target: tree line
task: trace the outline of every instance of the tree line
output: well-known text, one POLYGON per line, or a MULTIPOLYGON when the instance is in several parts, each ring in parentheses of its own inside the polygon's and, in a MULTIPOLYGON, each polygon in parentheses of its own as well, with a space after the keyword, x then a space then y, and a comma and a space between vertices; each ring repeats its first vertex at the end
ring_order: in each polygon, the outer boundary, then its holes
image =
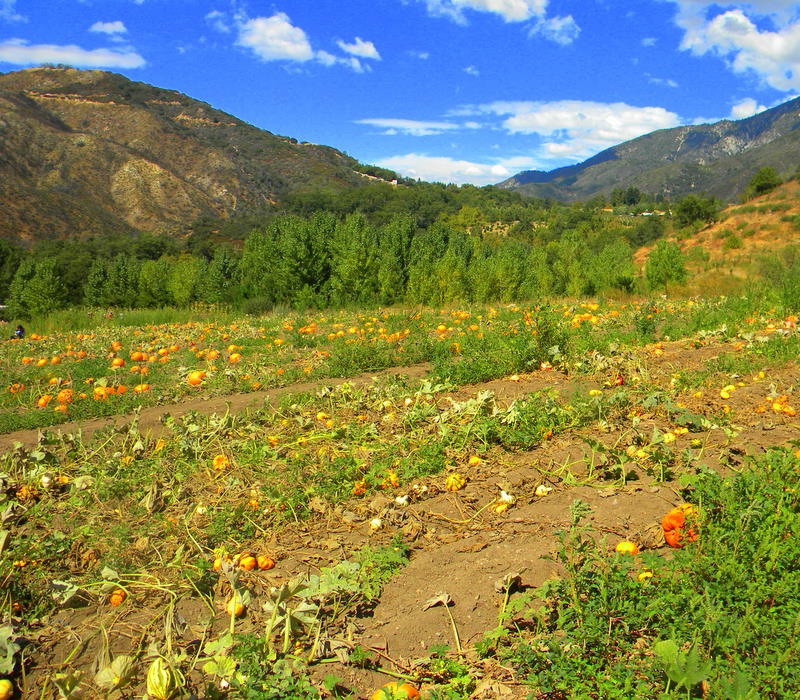
MULTIPOLYGON (((659 206, 669 212, 669 202, 657 202, 634 189, 612 193, 613 216, 604 197, 570 205, 544 200, 528 199, 508 190, 418 183, 404 188, 378 183, 340 194, 318 191, 295 195, 282 204, 282 210, 245 215, 229 220, 196 221, 179 237, 123 234, 83 239, 41 241, 28 251, 0 240, 0 298, 9 306, 7 317, 26 318, 67 306, 122 307, 186 306, 195 302, 232 304, 249 311, 263 311, 278 305, 302 308, 404 303, 421 304, 531 300, 547 297, 591 295, 614 289, 631 290, 635 284, 632 250, 662 238, 674 219, 711 218, 717 214, 714 201, 693 195, 672 207, 676 216, 635 216, 632 207, 659 206)), ((648 277, 656 287, 665 284, 658 275, 648 277)))

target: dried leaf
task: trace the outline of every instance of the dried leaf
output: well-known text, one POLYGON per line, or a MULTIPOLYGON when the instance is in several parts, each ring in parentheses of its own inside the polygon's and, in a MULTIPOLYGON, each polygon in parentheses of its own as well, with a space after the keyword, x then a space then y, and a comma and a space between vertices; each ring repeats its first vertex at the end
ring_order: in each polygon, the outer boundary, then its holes
POLYGON ((453 603, 451 596, 447 593, 439 593, 425 602, 422 608, 423 611, 436 606, 441 605, 446 607, 453 603))
POLYGON ((509 591, 509 592, 521 586, 524 569, 519 572, 510 572, 496 581, 494 585, 496 592, 503 594, 509 591))

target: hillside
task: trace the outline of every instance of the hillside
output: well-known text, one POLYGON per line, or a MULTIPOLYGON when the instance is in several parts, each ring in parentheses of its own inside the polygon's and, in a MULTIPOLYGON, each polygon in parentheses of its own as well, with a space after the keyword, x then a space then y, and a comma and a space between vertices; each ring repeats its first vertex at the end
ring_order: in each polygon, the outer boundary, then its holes
MULTIPOLYGON (((778 257, 788 257, 780 254, 787 248, 800 242, 800 181, 791 180, 773 191, 743 204, 730 205, 720 213, 719 220, 690 235, 675 239, 686 257, 690 274, 686 291, 691 294, 720 293, 735 293, 745 281, 763 273, 762 260, 778 252, 778 257)), ((639 268, 643 267, 654 245, 640 247, 634 254, 634 262, 639 268)))
POLYGON ((352 170, 358 162, 333 148, 305 143, 264 131, 180 93, 132 81, 115 73, 69 69, 36 68, 0 75, 0 199, 4 215, 0 220, 0 237, 19 241, 117 231, 166 231, 202 216, 217 217, 258 209, 288 193, 321 187, 334 188, 354 187, 364 180, 352 170))
POLYGON ((536 171, 521 172, 498 185, 532 196, 553 198, 563 201, 587 200, 598 195, 607 195, 615 188, 635 187, 645 192, 664 195, 672 199, 694 192, 707 192, 726 202, 733 201, 760 167, 771 166, 781 173, 794 172, 800 159, 800 97, 743 120, 682 127, 657 131, 620 144, 598 154, 583 163, 546 172, 536 171))

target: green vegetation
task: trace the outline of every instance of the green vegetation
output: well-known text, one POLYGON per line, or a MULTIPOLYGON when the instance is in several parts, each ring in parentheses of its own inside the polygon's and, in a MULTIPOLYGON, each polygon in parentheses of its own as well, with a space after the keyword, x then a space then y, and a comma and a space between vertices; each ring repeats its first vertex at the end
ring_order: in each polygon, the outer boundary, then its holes
POLYGON ((744 195, 745 198, 750 199, 770 192, 779 186, 783 181, 773 167, 761 167, 750 181, 744 195))

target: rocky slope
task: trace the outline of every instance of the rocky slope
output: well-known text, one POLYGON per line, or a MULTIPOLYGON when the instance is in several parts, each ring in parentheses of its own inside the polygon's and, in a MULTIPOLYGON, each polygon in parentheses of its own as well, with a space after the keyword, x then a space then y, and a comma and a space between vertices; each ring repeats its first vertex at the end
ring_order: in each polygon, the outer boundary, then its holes
POLYGON ((127 231, 168 231, 203 216, 219 217, 259 208, 291 192, 323 186, 329 188, 355 186, 364 180, 352 170, 358 163, 334 148, 304 143, 264 131, 180 93, 135 82, 115 73, 69 69, 36 68, 0 75, 0 201, 4 216, 0 218, 0 237, 21 240, 127 231))

